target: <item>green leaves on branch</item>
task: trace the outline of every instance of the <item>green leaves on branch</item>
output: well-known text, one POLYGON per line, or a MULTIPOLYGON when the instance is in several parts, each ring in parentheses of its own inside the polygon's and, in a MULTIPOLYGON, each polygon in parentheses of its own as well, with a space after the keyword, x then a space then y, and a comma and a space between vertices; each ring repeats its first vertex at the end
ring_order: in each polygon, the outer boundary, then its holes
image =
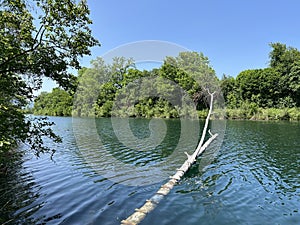
MULTIPOLYGON (((24 0, 14 1, 2 0, 3 9, 0 16, 0 33, 1 47, 4 51, 0 52, 0 74, 6 74, 10 73, 25 74, 34 78, 36 83, 41 80, 44 75, 56 81, 63 87, 67 88, 71 87, 68 81, 72 75, 68 73, 68 68, 72 67, 78 69, 80 68, 79 63, 79 58, 90 53, 90 48, 99 44, 97 40, 92 37, 89 26, 92 22, 89 18, 89 11, 85 1, 76 2, 72 0, 64 1, 40 0, 33 1, 34 5, 24 0), (36 28, 34 24, 39 24, 36 28)), ((37 84, 36 89, 41 87, 37 84)))
MULTIPOLYGON (((43 136, 49 137, 55 141, 61 140, 48 128, 52 124, 42 119, 38 121, 29 119, 24 115, 22 110, 33 98, 33 91, 37 90, 41 88, 43 78, 47 77, 55 81, 62 87, 74 92, 77 85, 75 77, 67 71, 71 68, 80 69, 79 59, 84 55, 90 54, 90 48, 100 44, 92 35, 89 26, 92 22, 89 18, 89 11, 86 1, 80 1, 70 0, 66 1, 50 0, 35 0, 31 1, 23 0, 0 0, 0 103, 0 122, 1 126, 0 135, 0 142, 1 150, 5 149, 5 151, 20 142, 25 142, 38 154, 50 149, 43 145, 43 136)), ((69 112, 63 111, 56 114, 68 114, 69 112)))

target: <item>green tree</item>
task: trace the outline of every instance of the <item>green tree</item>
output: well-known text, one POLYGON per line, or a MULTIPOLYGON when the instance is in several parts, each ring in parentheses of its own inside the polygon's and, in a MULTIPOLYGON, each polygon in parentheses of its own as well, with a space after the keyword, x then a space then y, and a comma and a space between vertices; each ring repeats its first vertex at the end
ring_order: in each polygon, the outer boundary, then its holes
POLYGON ((270 61, 270 67, 278 69, 282 74, 283 75, 289 74, 293 65, 293 63, 300 60, 300 53, 297 49, 292 47, 288 47, 284 44, 280 43, 271 43, 270 46, 272 47, 272 51, 269 53, 270 61))
POLYGON ((125 81, 127 72, 130 68, 135 66, 132 59, 126 59, 123 57, 118 57, 114 58, 111 64, 105 63, 101 57, 99 57, 92 61, 92 68, 85 68, 79 72, 78 83, 79 83, 75 97, 74 102, 74 108, 73 115, 78 116, 110 116, 110 112, 112 107, 112 103, 115 98, 116 92, 123 87, 126 83, 125 81))
POLYGON ((290 99, 299 106, 299 99, 295 91, 295 87, 297 86, 297 82, 299 78, 298 68, 300 60, 300 53, 298 49, 292 47, 288 47, 284 44, 278 43, 271 43, 272 50, 270 53, 270 66, 275 69, 280 73, 281 78, 277 85, 280 91, 281 95, 281 100, 285 101, 284 98, 288 98, 290 99))
POLYGON ((236 92, 236 86, 234 77, 230 76, 225 76, 227 75, 223 74, 220 85, 222 93, 223 93, 224 99, 227 105, 229 104, 229 95, 236 92))
POLYGON ((209 89, 212 91, 219 91, 218 89, 219 85, 217 76, 216 75, 214 70, 210 64, 208 57, 204 56, 204 54, 200 52, 201 53, 195 52, 180 52, 178 56, 174 58, 170 57, 166 58, 165 62, 174 66, 181 69, 197 82, 203 88, 209 89))
POLYGON ((297 105, 299 108, 300 104, 300 60, 295 62, 294 62, 289 75, 289 82, 288 80, 289 85, 290 95, 293 99, 293 100, 297 105))
POLYGON ((41 88, 42 80, 45 77, 51 78, 61 86, 67 89, 73 89, 76 84, 76 78, 68 72, 70 68, 80 69, 79 58, 86 54, 90 54, 90 48, 99 44, 97 40, 92 37, 89 26, 92 22, 89 18, 89 10, 86 1, 80 1, 70 0, 66 1, 50 0, 35 0, 31 1, 21 0, 0 0, 0 83, 1 87, 0 92, 0 145, 2 153, 8 150, 19 142, 26 142, 31 145, 31 149, 37 154, 50 150, 43 146, 43 135, 54 139, 55 142, 60 140, 52 131, 49 127, 50 123, 44 120, 34 121, 26 119, 21 110, 28 102, 33 99, 33 91, 41 88))
POLYGON ((193 100, 197 107, 197 109, 202 109, 207 107, 207 103, 204 89, 208 89, 212 92, 215 91, 220 92, 219 87, 219 81, 213 69, 210 65, 209 60, 203 53, 193 52, 180 52, 177 57, 167 57, 161 69, 162 71, 162 76, 167 78, 179 84, 182 88, 186 90, 193 100))
POLYGON ((104 117, 111 116, 113 107, 114 107, 114 116, 153 117, 167 117, 190 116, 190 112, 193 112, 191 102, 185 101, 191 99, 199 109, 206 107, 206 100, 202 90, 209 87, 212 92, 218 85, 218 80, 213 69, 210 67, 208 59, 202 53, 190 52, 179 53, 178 57, 167 57, 160 68, 149 71, 141 71, 136 69, 133 60, 121 57, 117 57, 113 59, 111 64, 106 63, 100 57, 92 61, 92 67, 80 70, 78 78, 79 85, 75 97, 73 115, 80 116, 95 116, 104 117))
POLYGON ((73 97, 67 92, 63 90, 60 88, 54 88, 51 93, 43 92, 35 99, 34 104, 33 112, 37 115, 62 116, 71 116, 72 114, 73 97))
POLYGON ((276 69, 270 68, 264 68, 266 69, 261 69, 247 70, 243 71, 237 76, 236 81, 237 88, 236 90, 238 93, 240 98, 240 102, 247 101, 251 102, 255 102, 258 106, 263 107, 273 107, 277 105, 280 94, 280 91, 278 87, 278 84, 280 80, 280 75, 276 69))

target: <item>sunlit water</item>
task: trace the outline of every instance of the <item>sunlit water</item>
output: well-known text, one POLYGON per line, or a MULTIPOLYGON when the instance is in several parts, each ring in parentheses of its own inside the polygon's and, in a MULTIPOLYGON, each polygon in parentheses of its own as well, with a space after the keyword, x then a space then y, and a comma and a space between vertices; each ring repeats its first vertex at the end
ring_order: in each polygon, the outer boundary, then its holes
MULTIPOLYGON (((58 150, 52 162, 47 154, 38 159, 31 155, 26 155, 23 163, 18 164, 8 177, 1 177, 0 191, 0 224, 119 224, 156 191, 167 178, 159 180, 160 176, 164 176, 179 165, 185 160, 185 156, 174 158, 174 165, 164 164, 179 141, 181 126, 179 120, 165 120, 167 134, 160 145, 141 151, 132 151, 114 137, 111 127, 110 119, 99 119, 96 123, 98 133, 102 136, 101 145, 111 157, 101 155, 96 146, 98 145, 89 133, 89 128, 84 126, 87 122, 82 120, 82 136, 73 135, 72 118, 50 117, 57 125, 54 130, 63 137, 63 143, 52 146, 58 150), (148 172, 136 178, 130 175, 133 171, 114 171, 114 164, 116 160, 148 172), (151 182, 151 168, 156 168, 157 182, 151 182), (146 181, 136 186, 126 182, 132 179, 136 182, 146 181)), ((210 157, 204 154, 166 198, 162 200, 156 209, 147 216, 141 225, 160 224, 192 224, 300 224, 300 123, 278 122, 227 121, 225 137, 219 151, 213 150, 218 154, 204 165, 200 164, 210 157)), ((151 132, 148 127, 149 120, 131 119, 131 128, 139 138, 151 137, 151 132)), ((191 137, 182 150, 192 152, 199 137, 191 137)), ((208 152, 218 147, 212 144, 208 152)))

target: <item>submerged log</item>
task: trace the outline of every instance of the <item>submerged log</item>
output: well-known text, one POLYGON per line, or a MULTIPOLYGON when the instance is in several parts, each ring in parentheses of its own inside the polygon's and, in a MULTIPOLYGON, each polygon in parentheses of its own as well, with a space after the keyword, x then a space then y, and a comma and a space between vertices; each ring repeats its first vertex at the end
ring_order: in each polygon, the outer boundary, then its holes
POLYGON ((207 115, 201 138, 198 145, 196 149, 192 155, 189 155, 186 151, 185 154, 187 155, 187 159, 177 171, 174 175, 170 177, 169 181, 160 187, 158 191, 149 199, 145 202, 143 206, 135 210, 135 212, 126 219, 121 221, 121 224, 126 225, 136 225, 140 223, 146 216, 150 212, 155 209, 155 208, 159 203, 170 191, 174 186, 190 168, 192 164, 196 161, 197 157, 201 155, 209 145, 219 134, 212 134, 209 129, 208 133, 212 136, 204 143, 204 142, 211 114, 212 114, 214 94, 209 92, 210 98, 210 107, 208 115, 207 115))

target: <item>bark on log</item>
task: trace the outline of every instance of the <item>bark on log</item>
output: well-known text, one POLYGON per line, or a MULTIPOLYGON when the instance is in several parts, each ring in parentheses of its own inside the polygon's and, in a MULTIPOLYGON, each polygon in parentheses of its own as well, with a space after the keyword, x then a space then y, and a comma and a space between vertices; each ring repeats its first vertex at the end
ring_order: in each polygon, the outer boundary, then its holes
POLYGON ((170 177, 169 181, 160 187, 160 188, 150 199, 145 202, 143 206, 135 210, 135 212, 126 219, 121 221, 121 224, 126 225, 136 225, 140 223, 146 216, 150 212, 155 209, 155 208, 159 203, 170 191, 174 186, 182 177, 189 169, 194 162, 195 162, 197 157, 202 154, 209 145, 219 134, 212 135, 210 131, 208 131, 211 136, 207 141, 203 144, 207 131, 208 126, 211 114, 213 109, 213 105, 214 93, 210 93, 208 90, 210 97, 210 107, 208 115, 207 115, 201 138, 198 145, 196 149, 192 155, 189 155, 186 151, 185 154, 187 155, 187 159, 177 171, 174 175, 170 177))

